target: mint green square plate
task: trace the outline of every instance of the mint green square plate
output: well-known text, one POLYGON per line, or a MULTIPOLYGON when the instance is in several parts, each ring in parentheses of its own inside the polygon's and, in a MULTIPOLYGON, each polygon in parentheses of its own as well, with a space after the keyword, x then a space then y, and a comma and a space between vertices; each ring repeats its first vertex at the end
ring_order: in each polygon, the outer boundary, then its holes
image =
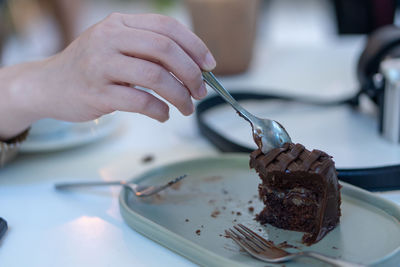
MULTIPOLYGON (((188 174, 187 178, 173 188, 169 188, 156 196, 148 198, 137 198, 129 191, 122 189, 120 196, 120 210, 123 218, 131 228, 200 265, 207 266, 274 266, 257 260, 240 250, 232 240, 224 237, 224 230, 238 223, 245 224, 276 244, 286 241, 296 248, 287 248, 288 251, 310 250, 351 261, 376 266, 400 266, 400 208, 395 204, 354 186, 342 182, 342 215, 340 225, 318 243, 308 247, 301 243, 302 233, 279 229, 269 225, 262 226, 253 219, 263 207, 257 196, 257 187, 260 181, 256 173, 249 169, 247 154, 226 154, 221 156, 202 158, 178 163, 154 169, 134 179, 139 184, 161 184, 177 176, 188 174)), ((286 264, 286 266, 325 266, 318 261, 303 258, 286 264)))

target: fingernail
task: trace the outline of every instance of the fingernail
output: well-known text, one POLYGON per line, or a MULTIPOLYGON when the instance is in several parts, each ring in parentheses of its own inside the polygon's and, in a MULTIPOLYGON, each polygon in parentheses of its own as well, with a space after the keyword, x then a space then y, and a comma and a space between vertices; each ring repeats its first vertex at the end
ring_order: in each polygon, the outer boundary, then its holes
POLYGON ((204 81, 199 89, 198 93, 201 98, 205 97, 207 95, 207 91, 204 81))
POLYGON ((194 106, 193 102, 191 102, 187 105, 188 115, 189 115, 193 113, 194 111, 194 106))
POLYGON ((162 123, 166 122, 169 118, 169 113, 167 113, 167 114, 162 117, 163 118, 158 119, 158 121, 162 123))
POLYGON ((209 71, 210 71, 216 67, 216 62, 213 56, 210 52, 208 52, 205 59, 204 66, 203 65, 204 70, 209 71))
POLYGON ((159 121, 163 123, 165 122, 170 118, 169 109, 168 105, 164 105, 161 107, 162 113, 159 115, 161 115, 159 119, 158 117, 158 121, 159 121))

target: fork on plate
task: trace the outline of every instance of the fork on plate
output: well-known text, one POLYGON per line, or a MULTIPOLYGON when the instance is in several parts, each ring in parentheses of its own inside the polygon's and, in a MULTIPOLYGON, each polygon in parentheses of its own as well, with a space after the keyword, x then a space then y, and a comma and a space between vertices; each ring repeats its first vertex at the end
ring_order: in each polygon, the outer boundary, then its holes
POLYGON ((117 181, 103 182, 105 181, 95 182, 91 181, 87 182, 75 182, 59 183, 55 184, 55 189, 62 190, 80 187, 104 186, 109 186, 118 185, 122 186, 127 189, 132 191, 137 197, 148 197, 154 195, 167 188, 179 182, 188 175, 184 174, 171 180, 168 182, 162 185, 143 186, 132 182, 126 181, 117 181))
POLYGON ((330 257, 320 253, 308 251, 304 251, 295 253, 290 253, 274 245, 272 242, 265 239, 247 227, 241 224, 238 224, 227 230, 225 230, 226 235, 238 244, 242 248, 252 256, 260 260, 270 263, 279 263, 291 261, 297 258, 304 257, 308 257, 312 258, 317 259, 323 262, 328 263, 334 266, 351 267, 355 267, 366 266, 356 263, 352 263, 336 258, 330 257))

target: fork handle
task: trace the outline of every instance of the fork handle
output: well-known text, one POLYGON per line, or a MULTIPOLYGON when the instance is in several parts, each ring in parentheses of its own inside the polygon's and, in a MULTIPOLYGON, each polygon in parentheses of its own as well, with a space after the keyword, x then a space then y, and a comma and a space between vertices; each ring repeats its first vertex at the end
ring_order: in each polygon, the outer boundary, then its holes
POLYGON ((75 182, 59 183, 55 184, 55 188, 58 190, 61 190, 71 188, 82 187, 101 186, 107 186, 118 185, 122 185, 126 184, 126 181, 121 181, 99 182, 95 182, 90 181, 86 182, 75 182))
POLYGON ((344 261, 340 259, 330 257, 323 254, 318 253, 314 252, 308 252, 306 251, 302 253, 299 255, 312 258, 317 259, 323 262, 328 263, 334 266, 347 267, 358 267, 367 266, 365 265, 364 265, 356 263, 351 263, 347 261, 344 261))
POLYGON ((212 72, 208 72, 204 71, 202 72, 203 80, 215 91, 228 103, 238 112, 248 121, 251 123, 257 119, 253 116, 253 115, 240 105, 224 87, 218 80, 212 72))

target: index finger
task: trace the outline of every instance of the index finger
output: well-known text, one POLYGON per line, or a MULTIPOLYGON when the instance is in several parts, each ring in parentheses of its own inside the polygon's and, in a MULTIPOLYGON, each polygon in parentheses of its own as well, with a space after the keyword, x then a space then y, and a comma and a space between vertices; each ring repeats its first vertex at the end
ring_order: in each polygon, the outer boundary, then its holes
POLYGON ((124 14, 122 17, 124 24, 128 27, 151 31, 165 36, 175 41, 203 70, 210 71, 215 68, 216 62, 210 51, 201 39, 197 36, 185 26, 173 18, 157 14, 137 14, 139 15, 124 14))

